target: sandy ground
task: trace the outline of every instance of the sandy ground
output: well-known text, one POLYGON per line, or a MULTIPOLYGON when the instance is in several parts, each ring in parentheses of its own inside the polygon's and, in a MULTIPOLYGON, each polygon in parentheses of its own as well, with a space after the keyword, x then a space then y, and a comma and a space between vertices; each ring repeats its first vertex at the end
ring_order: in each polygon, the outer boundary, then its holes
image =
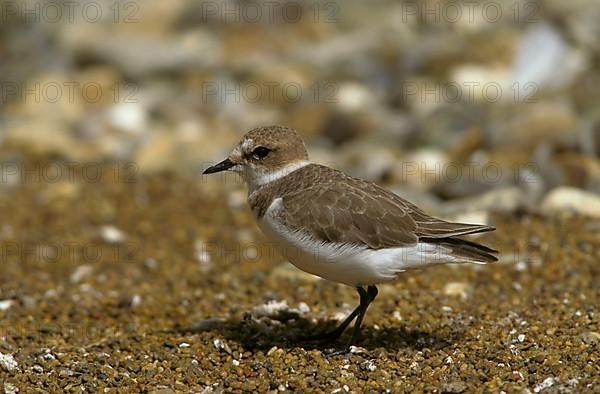
POLYGON ((362 339, 350 353, 334 355, 325 347, 298 342, 298 335, 313 333, 333 326, 358 303, 354 289, 314 279, 279 261, 268 250, 239 194, 227 196, 222 185, 171 175, 137 177, 130 183, 110 175, 97 182, 25 182, 0 190, 2 273, 0 277, 0 380, 6 392, 123 392, 298 391, 339 392, 388 389, 394 392, 600 392, 600 327, 599 322, 600 276, 600 223, 580 218, 551 219, 525 214, 513 217, 495 216, 496 232, 480 240, 503 250, 501 262, 485 267, 439 267, 403 275, 396 283, 380 286, 380 295, 368 312, 362 339))

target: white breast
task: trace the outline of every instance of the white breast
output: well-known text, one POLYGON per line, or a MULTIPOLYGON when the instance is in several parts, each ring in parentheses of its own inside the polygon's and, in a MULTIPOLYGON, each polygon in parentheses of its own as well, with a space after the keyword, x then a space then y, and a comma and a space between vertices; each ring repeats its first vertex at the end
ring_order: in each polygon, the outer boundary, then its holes
POLYGON ((304 232, 295 232, 282 225, 277 219, 277 214, 278 209, 284 209, 281 198, 276 198, 271 204, 258 224, 261 229, 284 258, 302 270, 331 281, 342 283, 352 286, 362 286, 388 282, 396 279, 398 273, 411 269, 422 268, 429 265, 442 263, 453 262, 453 258, 448 254, 448 250, 435 245, 422 242, 411 246, 390 248, 375 250, 364 247, 341 244, 318 242, 308 234, 304 232))

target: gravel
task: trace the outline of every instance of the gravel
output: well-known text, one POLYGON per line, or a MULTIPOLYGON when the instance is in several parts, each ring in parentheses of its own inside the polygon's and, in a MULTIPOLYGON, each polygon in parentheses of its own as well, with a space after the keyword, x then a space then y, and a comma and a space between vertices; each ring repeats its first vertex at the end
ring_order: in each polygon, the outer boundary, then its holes
POLYGON ((30 182, 0 194, 0 208, 3 213, 1 300, 14 300, 10 307, 0 309, 0 380, 6 392, 112 392, 119 390, 142 392, 301 391, 337 392, 364 391, 422 392, 598 392, 600 388, 600 330, 598 309, 600 292, 600 244, 597 221, 570 214, 551 218, 527 213, 491 215, 498 231, 479 240, 503 250, 501 262, 485 267, 439 267, 403 275, 396 283, 380 286, 380 294, 367 315, 361 341, 348 352, 332 355, 332 349, 298 341, 298 337, 335 326, 334 316, 351 310, 358 301, 354 289, 312 278, 294 269, 281 274, 284 263, 269 254, 246 206, 228 207, 225 197, 241 185, 166 174, 142 176, 133 183, 121 183, 105 178, 98 182, 78 184, 74 191, 49 200, 38 198, 48 184, 30 182), (128 237, 116 243, 97 236, 103 228, 116 228, 128 237), (243 252, 251 241, 264 251, 248 260, 243 252), (211 263, 197 264, 200 239, 211 263))

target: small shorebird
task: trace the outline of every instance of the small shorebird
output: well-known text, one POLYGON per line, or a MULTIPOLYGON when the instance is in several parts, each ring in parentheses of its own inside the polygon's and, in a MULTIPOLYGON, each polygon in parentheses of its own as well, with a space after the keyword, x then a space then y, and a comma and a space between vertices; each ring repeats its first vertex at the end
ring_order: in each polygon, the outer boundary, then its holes
POLYGON ((295 130, 281 126, 271 126, 250 130, 226 159, 203 171, 207 174, 228 170, 239 173, 248 185, 248 201, 261 229, 285 258, 302 270, 325 279, 355 287, 360 297, 360 304, 336 329, 318 337, 335 341, 355 318, 355 322, 351 343, 358 339, 362 322, 368 307, 378 294, 376 284, 393 281, 402 272, 442 263, 474 263, 483 264, 496 261, 495 250, 459 237, 470 234, 492 231, 494 227, 474 224, 454 223, 432 217, 413 204, 373 183, 348 176, 336 169, 310 162, 304 143, 295 130))

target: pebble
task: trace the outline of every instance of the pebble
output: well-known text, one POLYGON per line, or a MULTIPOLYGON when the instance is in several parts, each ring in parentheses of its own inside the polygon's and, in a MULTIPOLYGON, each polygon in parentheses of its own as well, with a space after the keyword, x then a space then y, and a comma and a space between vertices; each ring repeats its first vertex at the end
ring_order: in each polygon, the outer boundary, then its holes
POLYGON ((444 285, 443 293, 448 296, 458 296, 465 301, 469 296, 470 292, 472 291, 472 287, 469 283, 461 282, 451 282, 444 285))
POLYGON ((154 270, 158 268, 159 266, 159 264, 157 260, 153 258, 149 258, 144 260, 144 266, 150 270, 154 270))
POLYGON ((118 103, 111 108, 109 112, 109 118, 113 126, 124 131, 135 134, 140 134, 144 132, 147 127, 148 117, 147 112, 142 104, 138 103, 118 103))
POLYGON ((467 384, 462 381, 455 380, 448 383, 444 383, 443 387, 443 391, 447 393, 461 393, 466 391, 468 387, 467 384))
POLYGON ((447 175, 445 171, 446 166, 450 161, 449 155, 439 149, 429 148, 412 153, 402 161, 400 170, 404 181, 419 191, 428 191, 437 184, 446 180, 447 175))
POLYGON ((13 303, 14 305, 14 300, 1 300, 0 303, 0 311, 5 311, 12 307, 13 303))
POLYGON ((232 352, 232 351, 228 344, 224 341, 220 339, 215 339, 214 341, 213 339, 213 344, 216 349, 219 350, 223 351, 229 354, 233 353, 232 352))
POLYGON ((253 314, 258 318, 265 316, 268 317, 272 317, 280 314, 281 312, 285 312, 290 310, 286 300, 281 301, 271 300, 265 304, 259 305, 253 308, 253 314))
POLYGON ((545 379, 539 384, 537 385, 533 388, 534 393, 539 393, 546 389, 550 388, 550 387, 554 386, 557 381, 555 377, 549 377, 545 379))
POLYGON ((524 193, 520 188, 516 187, 502 187, 493 189, 480 195, 458 199, 447 202, 442 206, 442 210, 446 216, 454 218, 452 220, 464 219, 468 221, 470 216, 473 220, 477 220, 488 219, 489 212, 511 213, 516 211, 520 207, 529 205, 527 199, 524 193))
POLYGON ((362 347, 351 345, 350 348, 350 352, 353 354, 361 354, 369 352, 366 349, 362 347))
POLYGON ((309 305, 304 302, 300 302, 298 305, 298 311, 303 314, 309 313, 311 310, 309 305))
POLYGON ((365 369, 371 372, 375 372, 377 369, 377 367, 375 363, 371 360, 367 360, 364 364, 365 369))
POLYGON ((4 382, 4 393, 7 394, 15 394, 19 393, 19 388, 16 386, 8 382, 4 382))
POLYGON ((127 238, 126 234, 121 230, 114 226, 110 225, 105 225, 100 228, 100 235, 103 240, 104 241, 110 244, 115 244, 124 242, 127 238))
POLYGON ((131 303, 130 304, 132 308, 135 308, 140 306, 142 302, 142 297, 138 294, 134 294, 131 299, 131 303))
POLYGON ((600 332, 591 331, 587 332, 580 335, 581 340, 585 343, 589 345, 593 344, 597 344, 600 343, 600 332))
POLYGON ((0 366, 7 371, 10 372, 14 370, 18 369, 18 364, 15 360, 12 354, 5 354, 0 352, 0 366))
POLYGON ((198 263, 203 266, 208 266, 211 262, 211 254, 207 251, 209 251, 208 243, 202 240, 196 240, 194 244, 194 251, 195 251, 194 255, 198 263))
POLYGON ((342 84, 339 88, 339 104, 342 110, 350 112, 362 110, 376 104, 376 100, 372 92, 363 85, 353 82, 352 82, 342 84))
POLYGON ((78 142, 69 131, 69 127, 67 122, 63 120, 49 119, 37 119, 25 123, 19 122, 12 127, 7 127, 4 137, 4 143, 12 146, 19 147, 25 151, 40 155, 56 155, 67 158, 72 161, 80 161, 85 159, 87 152, 78 145, 78 142))
POLYGON ((70 282, 74 284, 76 284, 80 282, 85 278, 86 278, 92 275, 93 271, 93 267, 90 265, 80 265, 72 272, 69 278, 70 282))
POLYGON ((470 64, 462 64, 452 71, 451 79, 453 83, 461 87, 471 86, 474 88, 469 93, 470 99, 481 103, 495 101, 498 99, 510 100, 510 95, 505 95, 499 94, 497 97, 497 92, 508 92, 511 84, 510 77, 510 70, 506 67, 492 67, 470 64), (489 86, 494 86, 497 90, 491 91, 487 91, 489 86))
POLYGON ((512 66, 512 81, 517 82, 522 96, 528 94, 526 84, 533 84, 541 89, 549 87, 556 89, 568 86, 585 65, 580 55, 569 47, 561 31, 548 23, 536 23, 528 28, 523 35, 516 52, 515 60, 512 66), (540 52, 535 49, 541 47, 545 50, 540 52))
POLYGON ((600 196, 594 193, 588 192, 574 188, 563 186, 550 191, 541 204, 541 211, 547 215, 575 213, 588 216, 594 218, 600 218, 600 196))

